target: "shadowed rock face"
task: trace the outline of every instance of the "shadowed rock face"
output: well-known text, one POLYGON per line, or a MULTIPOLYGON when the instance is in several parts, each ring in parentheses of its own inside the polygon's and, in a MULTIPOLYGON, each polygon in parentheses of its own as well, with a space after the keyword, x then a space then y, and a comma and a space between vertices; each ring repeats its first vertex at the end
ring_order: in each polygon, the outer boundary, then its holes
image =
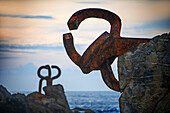
POLYGON ((7 91, 8 90, 1 85, 0 86, 0 113, 30 113, 29 109, 25 100, 24 99, 25 95, 20 94, 14 95, 12 95, 7 91))
POLYGON ((52 86, 48 86, 43 88, 45 92, 45 95, 40 94, 37 92, 32 93, 27 96, 26 99, 27 102, 30 108, 31 113, 57 113, 55 112, 62 113, 70 113, 71 111, 68 104, 66 97, 64 93, 64 89, 62 85, 54 85, 52 86))
POLYGON ((30 94, 27 96, 20 94, 16 94, 12 95, 2 86, 0 86, 0 113, 70 113, 71 111, 70 109, 64 93, 64 89, 63 89, 62 85, 52 85, 54 86, 50 86, 44 87, 45 95, 41 94, 37 93, 39 92, 34 92, 30 94))
POLYGON ((144 43, 134 47, 124 54, 118 57, 118 65, 119 81, 120 87, 122 94, 119 100, 120 104, 120 109, 121 113, 170 113, 170 95, 169 91, 170 87, 170 39, 170 33, 168 34, 162 34, 164 35, 154 37, 151 41, 145 44, 144 43))

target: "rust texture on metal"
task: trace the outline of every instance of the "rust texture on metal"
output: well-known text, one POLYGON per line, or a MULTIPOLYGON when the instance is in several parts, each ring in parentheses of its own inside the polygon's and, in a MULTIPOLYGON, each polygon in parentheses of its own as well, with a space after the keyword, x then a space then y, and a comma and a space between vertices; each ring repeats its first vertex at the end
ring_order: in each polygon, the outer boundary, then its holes
POLYGON ((68 24, 69 29, 72 30, 78 29, 78 27, 82 21, 88 18, 99 18, 107 20, 110 23, 111 27, 110 34, 106 31, 97 38, 86 50, 83 54, 82 56, 77 52, 74 46, 73 37, 71 33, 69 33, 63 34, 63 40, 66 51, 71 60, 77 65, 79 66, 83 73, 87 74, 94 70, 100 70, 104 81, 108 87, 116 91, 120 92, 119 82, 117 81, 111 68, 111 65, 115 59, 115 58, 129 50, 132 47, 141 43, 145 43, 149 41, 151 39, 141 38, 130 38, 122 37, 120 36, 121 26, 121 20, 118 15, 114 13, 107 10, 95 8, 88 8, 90 9, 85 9, 78 11, 72 15, 67 24, 68 24))
POLYGON ((47 84, 47 86, 53 85, 52 84, 52 82, 53 80, 58 78, 59 76, 60 78, 61 72, 61 71, 59 67, 54 65, 52 65, 50 69, 50 66, 49 65, 44 65, 46 66, 42 66, 38 69, 37 73, 38 77, 40 77, 41 78, 39 84, 39 92, 41 95, 42 81, 45 80, 46 80, 47 84), (53 69, 57 69, 58 70, 58 74, 55 76, 51 77, 51 69, 52 68, 53 69), (41 75, 41 70, 43 70, 44 69, 48 71, 48 76, 45 76, 41 75))

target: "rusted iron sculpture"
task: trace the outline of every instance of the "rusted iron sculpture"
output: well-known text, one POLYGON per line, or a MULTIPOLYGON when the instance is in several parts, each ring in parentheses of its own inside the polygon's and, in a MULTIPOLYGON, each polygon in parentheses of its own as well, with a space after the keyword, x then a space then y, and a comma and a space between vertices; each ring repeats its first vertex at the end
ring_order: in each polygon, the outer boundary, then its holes
POLYGON ((42 82, 44 80, 46 80, 47 84, 47 86, 53 85, 52 84, 52 82, 53 80, 58 78, 59 76, 60 78, 61 72, 61 71, 59 67, 54 65, 51 66, 53 70, 54 69, 57 69, 58 70, 58 74, 56 76, 52 77, 51 76, 51 68, 50 67, 49 65, 44 65, 46 66, 42 66, 38 69, 37 74, 41 79, 40 78, 39 87, 39 94, 41 94, 42 82), (42 76, 40 73, 42 69, 44 69, 48 70, 48 76, 42 76))
POLYGON ((94 8, 88 8, 90 9, 85 9, 78 11, 72 15, 67 24, 70 30, 74 30, 77 29, 81 22, 86 19, 91 17, 104 19, 108 21, 110 23, 111 27, 110 34, 106 31, 95 40, 86 50, 83 54, 82 56, 76 51, 74 46, 72 33, 69 33, 63 34, 63 39, 65 48, 67 53, 70 58, 75 64, 79 66, 83 73, 87 74, 94 70, 100 70, 101 72, 102 77, 107 86, 113 90, 120 92, 119 82, 116 79, 114 75, 112 70, 111 65, 115 59, 115 58, 129 50, 131 47, 136 45, 140 43, 145 43, 149 41, 151 39, 141 38, 130 38, 122 37, 120 36, 121 24, 121 20, 118 15, 114 13, 107 10, 94 8))

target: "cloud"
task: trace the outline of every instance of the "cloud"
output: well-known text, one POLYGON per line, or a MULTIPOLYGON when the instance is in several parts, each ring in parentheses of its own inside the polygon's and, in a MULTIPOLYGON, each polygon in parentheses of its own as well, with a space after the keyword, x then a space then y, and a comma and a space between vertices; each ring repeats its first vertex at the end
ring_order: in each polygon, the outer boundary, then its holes
POLYGON ((17 75, 24 76, 28 76, 36 74, 37 70, 37 67, 32 63, 27 63, 29 64, 22 65, 16 68, 13 69, 17 72, 14 73, 17 75))
POLYGON ((22 15, 8 14, 0 14, 0 17, 6 17, 17 18, 30 19, 53 19, 55 18, 51 16, 47 16, 35 15, 22 15))
POLYGON ((75 3, 84 4, 101 4, 101 2, 87 2, 83 1, 85 2, 77 2, 75 3))
POLYGON ((0 64, 1 68, 0 69, 0 83, 7 87, 8 88, 10 89, 8 90, 15 90, 15 89, 23 91, 28 90, 36 90, 36 87, 38 87, 38 82, 39 78, 37 76, 37 68, 34 64, 30 63, 26 63, 28 64, 17 66, 19 67, 11 68, 4 67, 4 64, 0 64))
POLYGON ((34 19, 29 19, 13 18, 9 18, 5 19, 5 17, 1 18, 0 19, 1 23, 0 24, 0 40, 9 40, 7 41, 0 41, 1 44, 21 44, 25 45, 26 44, 33 44, 31 45, 39 44, 52 44, 61 43, 62 41, 62 35, 63 31, 66 31, 66 24, 61 24, 61 23, 58 25, 55 20, 48 20, 42 19, 44 20, 34 19))
POLYGON ((3 68, 4 69, 3 64, 0 64, 1 68, 0 67, 1 73, 0 71, 0 76, 29 76, 36 75, 36 74, 38 67, 37 67, 32 63, 26 63, 28 64, 17 66, 19 67, 11 68, 7 68, 10 70, 5 70, 3 72, 3 68))
POLYGON ((31 54, 38 54, 38 51, 41 50, 62 50, 63 48, 62 46, 58 46, 42 45, 12 45, 4 44, 0 44, 0 54, 1 52, 0 57, 0 59, 16 59, 20 57, 17 57, 21 54, 28 54, 26 55, 31 54))
MULTIPOLYGON (((35 61, 37 62, 37 57, 38 59, 41 55, 41 59, 43 59, 43 60, 40 60, 39 58, 38 62, 42 62, 44 60, 45 61, 43 58, 47 58, 47 59, 49 62, 49 57, 48 59, 47 56, 51 57, 50 59, 53 60, 54 60, 58 57, 55 56, 62 56, 61 57, 63 60, 63 56, 60 55, 66 54, 65 53, 65 51, 64 46, 60 46, 44 45, 12 45, 4 44, 0 44, 0 59, 16 59, 21 60, 18 62, 23 62, 23 60, 26 61, 25 59, 29 60, 27 61, 32 61, 33 58, 36 58, 35 61)), ((84 51, 84 46, 86 45, 81 44, 77 44, 75 45, 77 50, 81 53, 84 51)), ((64 64, 63 62, 60 63, 64 64)))
MULTIPOLYGON (((3 42, 3 44, 33 44, 31 45, 38 44, 51 44, 62 43, 62 34, 68 31, 67 22, 72 14, 80 9, 88 8, 95 5, 91 4, 78 4, 74 2, 55 2, 59 6, 55 7, 55 3, 51 2, 44 2, 38 3, 29 1, 31 2, 28 2, 36 8, 27 8, 28 11, 23 12, 23 6, 27 6, 28 3, 18 2, 14 5, 15 4, 2 4, 2 14, 9 14, 28 15, 50 15, 53 17, 57 18, 57 22, 55 19, 51 20, 43 19, 30 19, 14 18, 10 18, 2 17, 2 21, 0 27, 2 27, 0 33, 3 40, 8 39, 10 40, 7 42, 3 42), (6 10, 4 6, 8 6, 6 10), (18 38, 11 38, 16 37, 18 38)), ((138 26, 145 24, 147 21, 151 21, 162 18, 168 15, 169 8, 168 7, 167 2, 161 2, 161 5, 156 2, 151 3, 139 1, 138 2, 134 1, 126 1, 128 2, 123 1, 119 2, 120 1, 107 1, 107 4, 98 4, 94 7, 98 7, 110 10, 110 11, 114 12, 120 16, 122 20, 122 25, 126 27, 125 31, 131 29, 131 27, 138 26), (154 11, 158 9, 161 11, 154 11)), ((103 19, 91 19, 91 22, 87 20, 83 21, 77 31, 77 34, 72 34, 75 38, 75 43, 82 44, 91 44, 93 39, 94 40, 102 33, 106 30, 109 32, 110 26, 105 20, 101 21, 103 19), (84 27, 80 27, 84 25, 84 27)), ((147 32, 145 36, 146 38, 150 32, 144 31, 147 32)), ((83 0, 76 2, 84 2, 83 0)), ((87 0, 86 0, 88 2, 92 2, 87 0)), ((99 2, 104 2, 100 0, 99 2)), ((131 34, 128 35, 131 36, 131 34)))
POLYGON ((128 29, 137 29, 135 30, 144 29, 154 29, 152 28, 159 29, 163 29, 161 30, 166 29, 170 29, 170 16, 169 18, 159 19, 161 20, 148 21, 141 25, 137 25, 132 27, 125 27, 128 29))
POLYGON ((139 37, 152 38, 157 35, 162 35, 160 34, 169 32, 170 28, 170 18, 165 18, 163 19, 151 21, 148 21, 141 25, 139 25, 128 27, 123 27, 122 32, 123 35, 129 37, 129 36, 132 37, 139 37))
POLYGON ((9 40, 0 40, 0 42, 7 42, 9 40))
POLYGON ((24 26, 12 26, 4 25, 6 26, 2 25, 1 24, 0 28, 4 28, 13 29, 19 29, 28 28, 24 26))
POLYGON ((4 52, 8 53, 6 52, 11 53, 24 53, 35 54, 35 52, 22 51, 9 50, 7 49, 1 50, 0 48, 0 52, 4 52))
POLYGON ((170 29, 170 18, 164 18, 166 19, 157 20, 149 22, 147 22, 147 23, 142 25, 141 28, 152 28, 165 29, 170 29))
POLYGON ((0 57, 0 60, 4 60, 15 59, 19 59, 19 57, 0 57))
POLYGON ((45 45, 12 45, 4 44, 0 44, 0 49, 4 48, 15 49, 40 49, 44 50, 55 49, 60 49, 63 47, 59 46, 55 46, 45 45))
MULTIPOLYGON (((0 49, 5 49, 3 48, 8 49, 6 48, 11 49, 22 49, 20 50, 27 49, 31 49, 36 50, 34 49, 43 50, 59 50, 63 49, 63 46, 56 46, 41 44, 43 45, 12 45, 4 44, 0 44, 0 49)), ((86 45, 83 44, 78 44, 74 45, 78 48, 82 48, 81 47, 86 45)))

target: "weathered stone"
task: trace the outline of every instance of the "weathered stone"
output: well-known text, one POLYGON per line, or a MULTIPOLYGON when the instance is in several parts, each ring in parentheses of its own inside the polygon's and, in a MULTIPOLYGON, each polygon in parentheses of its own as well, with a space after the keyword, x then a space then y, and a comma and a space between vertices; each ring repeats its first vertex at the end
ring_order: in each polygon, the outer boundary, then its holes
POLYGON ((95 113, 95 112, 89 109, 77 108, 72 109, 72 112, 75 113, 95 113))
POLYGON ((37 92, 32 93, 27 96, 26 99, 29 106, 31 112, 34 113, 57 113, 55 112, 62 113, 70 113, 71 111, 68 104, 67 100, 64 93, 64 87, 63 89, 62 85, 54 85, 52 86, 48 86, 43 88, 45 92, 45 95, 41 94, 40 94, 37 92))
POLYGON ((45 95, 47 95, 47 97, 51 97, 56 99, 56 101, 60 107, 65 109, 65 112, 70 112, 70 110, 66 97, 64 93, 64 89, 62 85, 54 85, 52 86, 44 87, 43 90, 45 91, 45 95))
POLYGON ((134 47, 124 54, 118 57, 118 65, 119 81, 120 87, 122 94, 119 100, 120 104, 120 109, 121 113, 155 113, 159 112, 162 113, 166 113, 170 112, 170 108, 167 106, 170 105, 170 94, 169 96, 170 80, 170 34, 162 34, 164 35, 154 37, 151 41, 145 44, 144 43, 134 47))
POLYGON ((7 88, 4 88, 1 84, 0 86, 0 113, 30 113, 29 109, 27 105, 27 104, 24 99, 24 95, 20 94, 12 95, 5 89, 7 88))
POLYGON ((16 94, 12 95, 2 86, 0 86, 0 113, 71 113, 71 111, 68 105, 64 92, 62 85, 56 85, 52 86, 48 86, 44 88, 45 94, 45 95, 37 93, 39 92, 34 92, 26 96, 22 94, 16 94))

